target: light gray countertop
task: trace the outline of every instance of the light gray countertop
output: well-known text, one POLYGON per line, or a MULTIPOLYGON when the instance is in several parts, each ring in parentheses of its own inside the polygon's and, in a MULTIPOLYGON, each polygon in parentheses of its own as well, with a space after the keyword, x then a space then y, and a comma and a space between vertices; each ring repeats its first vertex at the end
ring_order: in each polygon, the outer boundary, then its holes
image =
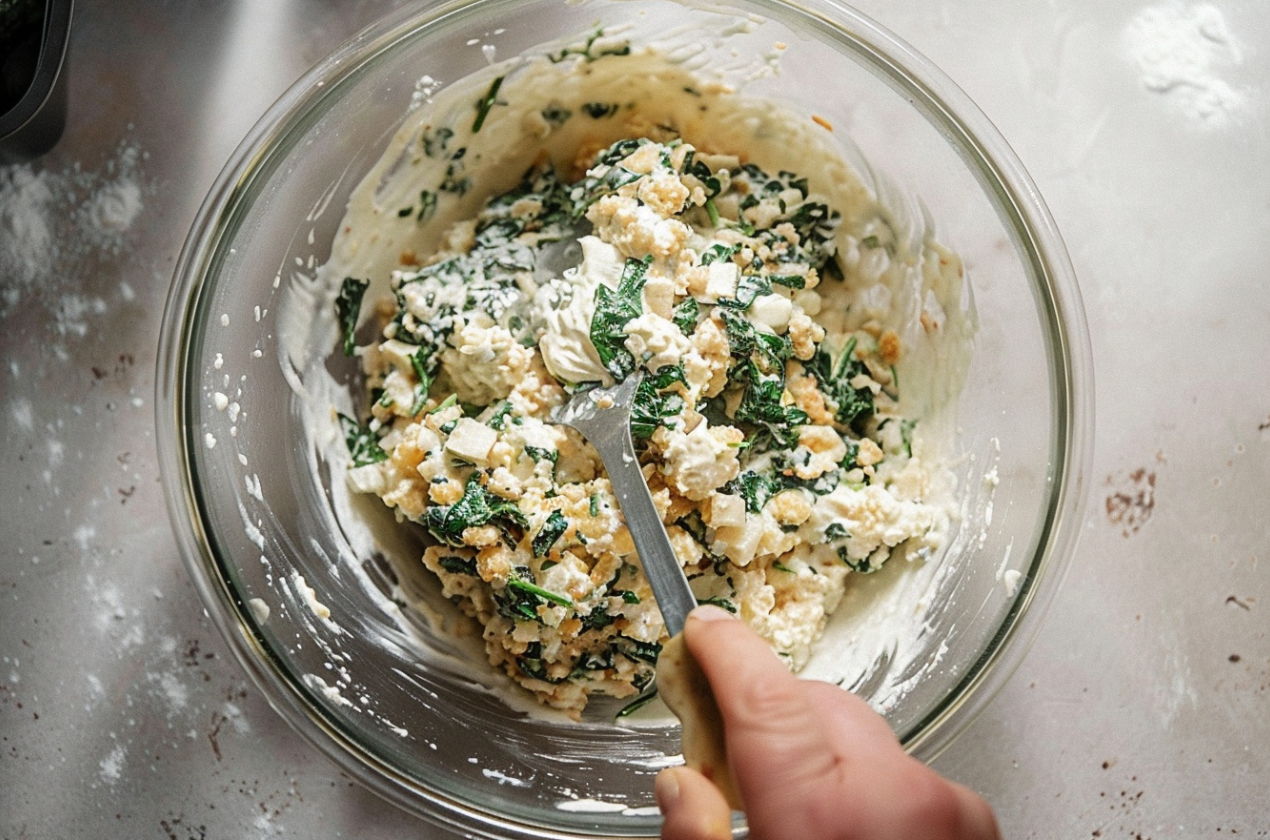
MULTIPOLYGON (((868 0, 857 5, 930 57, 974 98, 1016 150, 1049 204, 1071 252, 1088 312, 1096 371, 1097 431, 1088 512, 1070 572, 1032 651, 1012 680, 935 766, 986 795, 1010 838, 1270 836, 1270 329, 1270 5, 1258 0, 965 0, 868 0)), ((0 507, 0 838, 427 837, 440 833, 362 790, 291 732, 250 685, 204 614, 176 550, 160 488, 154 441, 154 359, 162 307, 178 251, 201 199, 234 147, 277 95, 327 51, 394 5, 389 0, 129 3, 80 0, 70 49, 71 101, 67 134, 54 152, 31 164, 0 169, 0 411, 3 415, 0 507)))

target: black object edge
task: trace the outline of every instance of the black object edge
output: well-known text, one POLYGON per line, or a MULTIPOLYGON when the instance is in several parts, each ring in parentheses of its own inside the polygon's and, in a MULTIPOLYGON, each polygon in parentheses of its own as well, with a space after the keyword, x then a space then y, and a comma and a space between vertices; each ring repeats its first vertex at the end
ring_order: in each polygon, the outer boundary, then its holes
POLYGON ((73 0, 46 0, 43 33, 34 76, 25 94, 6 112, 0 114, 0 163, 6 164, 23 162, 47 152, 58 142, 64 130, 67 106, 67 84, 64 69, 72 18, 73 0))

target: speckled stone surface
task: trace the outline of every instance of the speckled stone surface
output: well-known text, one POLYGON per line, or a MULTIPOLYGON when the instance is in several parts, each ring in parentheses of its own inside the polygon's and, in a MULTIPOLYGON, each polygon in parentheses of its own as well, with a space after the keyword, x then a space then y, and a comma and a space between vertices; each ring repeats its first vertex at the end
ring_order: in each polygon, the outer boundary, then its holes
MULTIPOLYGON (((926 54, 967 91, 997 125, 1034 177, 1067 241, 1085 299, 1094 351, 1098 424, 1085 529, 1068 578, 1032 651, 1012 680, 935 766, 986 794, 1010 838, 1270 836, 1270 547, 1270 6, 1249 0, 1016 0, 868 0, 857 5, 926 54)), ((0 452, 0 838, 430 837, 442 833, 365 792, 294 735, 255 692, 204 615, 178 555, 163 500, 154 447, 154 358, 162 307, 174 261, 199 204, 235 145, 279 93, 335 45, 394 6, 391 2, 143 3, 80 0, 71 47, 71 102, 66 136, 54 152, 31 164, 0 169, 0 452)))

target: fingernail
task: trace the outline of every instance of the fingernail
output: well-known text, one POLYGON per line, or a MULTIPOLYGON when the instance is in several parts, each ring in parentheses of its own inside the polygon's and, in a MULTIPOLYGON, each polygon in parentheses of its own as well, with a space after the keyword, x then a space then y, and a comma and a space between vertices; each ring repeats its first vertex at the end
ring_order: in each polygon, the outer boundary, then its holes
POLYGON ((677 768, 667 768, 656 775, 654 791, 656 803, 660 811, 665 814, 678 803, 680 795, 680 786, 677 772, 677 768))
POLYGON ((706 604, 695 607, 688 617, 698 620, 707 622, 725 620, 736 620, 736 616, 732 613, 724 609, 712 604, 706 604))

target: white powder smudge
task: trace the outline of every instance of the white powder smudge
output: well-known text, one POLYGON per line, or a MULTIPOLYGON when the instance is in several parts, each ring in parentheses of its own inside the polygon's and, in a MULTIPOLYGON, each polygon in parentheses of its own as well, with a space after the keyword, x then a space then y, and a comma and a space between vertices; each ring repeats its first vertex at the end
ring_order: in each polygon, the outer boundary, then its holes
POLYGON ((31 402, 24 398, 18 398, 11 403, 10 410, 11 415, 15 423, 19 429, 29 432, 34 430, 34 421, 33 408, 31 402))
POLYGON ((56 176, 44 171, 35 171, 31 166, 16 166, 0 169, 0 244, 0 277, 6 278, 4 306, 12 306, 20 300, 22 290, 36 282, 54 249, 53 233, 49 208, 54 203, 56 189, 60 191, 56 176))
POLYGON ((87 215, 94 227, 103 232, 123 233, 129 229, 142 209, 142 196, 140 186, 133 180, 119 180, 106 185, 86 205, 87 215))
POLYGON ((188 689, 171 673, 164 673, 158 678, 159 685, 170 707, 174 710, 184 709, 188 704, 188 689))
POLYGON ((1221 77, 1221 73, 1242 64, 1242 55, 1230 34, 1221 11, 1212 4, 1169 0, 1145 8, 1130 20, 1123 33, 1123 46, 1128 58, 1137 65, 1143 87, 1168 101, 1190 121, 1200 126, 1221 126, 1245 106, 1246 96, 1221 77))
POLYGON ((77 546, 81 552, 87 552, 91 546, 96 534, 95 528, 87 525, 80 525, 73 533, 73 538, 77 546))
POLYGON ((242 710, 237 704, 230 702, 226 702, 222 708, 222 715, 231 725, 237 734, 246 734, 251 731, 251 727, 242 710))
POLYGON ((108 755, 99 762, 99 775, 102 781, 112 784, 120 779, 126 762, 126 749, 121 745, 116 745, 108 755))
MULTIPOLYGON (((32 163, 0 168, 0 318, 29 297, 39 300, 54 316, 50 321, 60 337, 82 338, 90 330, 86 318, 105 311, 105 302, 98 298, 87 298, 70 290, 80 288, 80 268, 91 255, 117 256, 143 209, 145 192, 139 166, 147 156, 137 146, 122 142, 114 157, 95 170, 78 162, 55 172, 32 163)), ((132 289, 120 289, 127 301, 132 289)))

